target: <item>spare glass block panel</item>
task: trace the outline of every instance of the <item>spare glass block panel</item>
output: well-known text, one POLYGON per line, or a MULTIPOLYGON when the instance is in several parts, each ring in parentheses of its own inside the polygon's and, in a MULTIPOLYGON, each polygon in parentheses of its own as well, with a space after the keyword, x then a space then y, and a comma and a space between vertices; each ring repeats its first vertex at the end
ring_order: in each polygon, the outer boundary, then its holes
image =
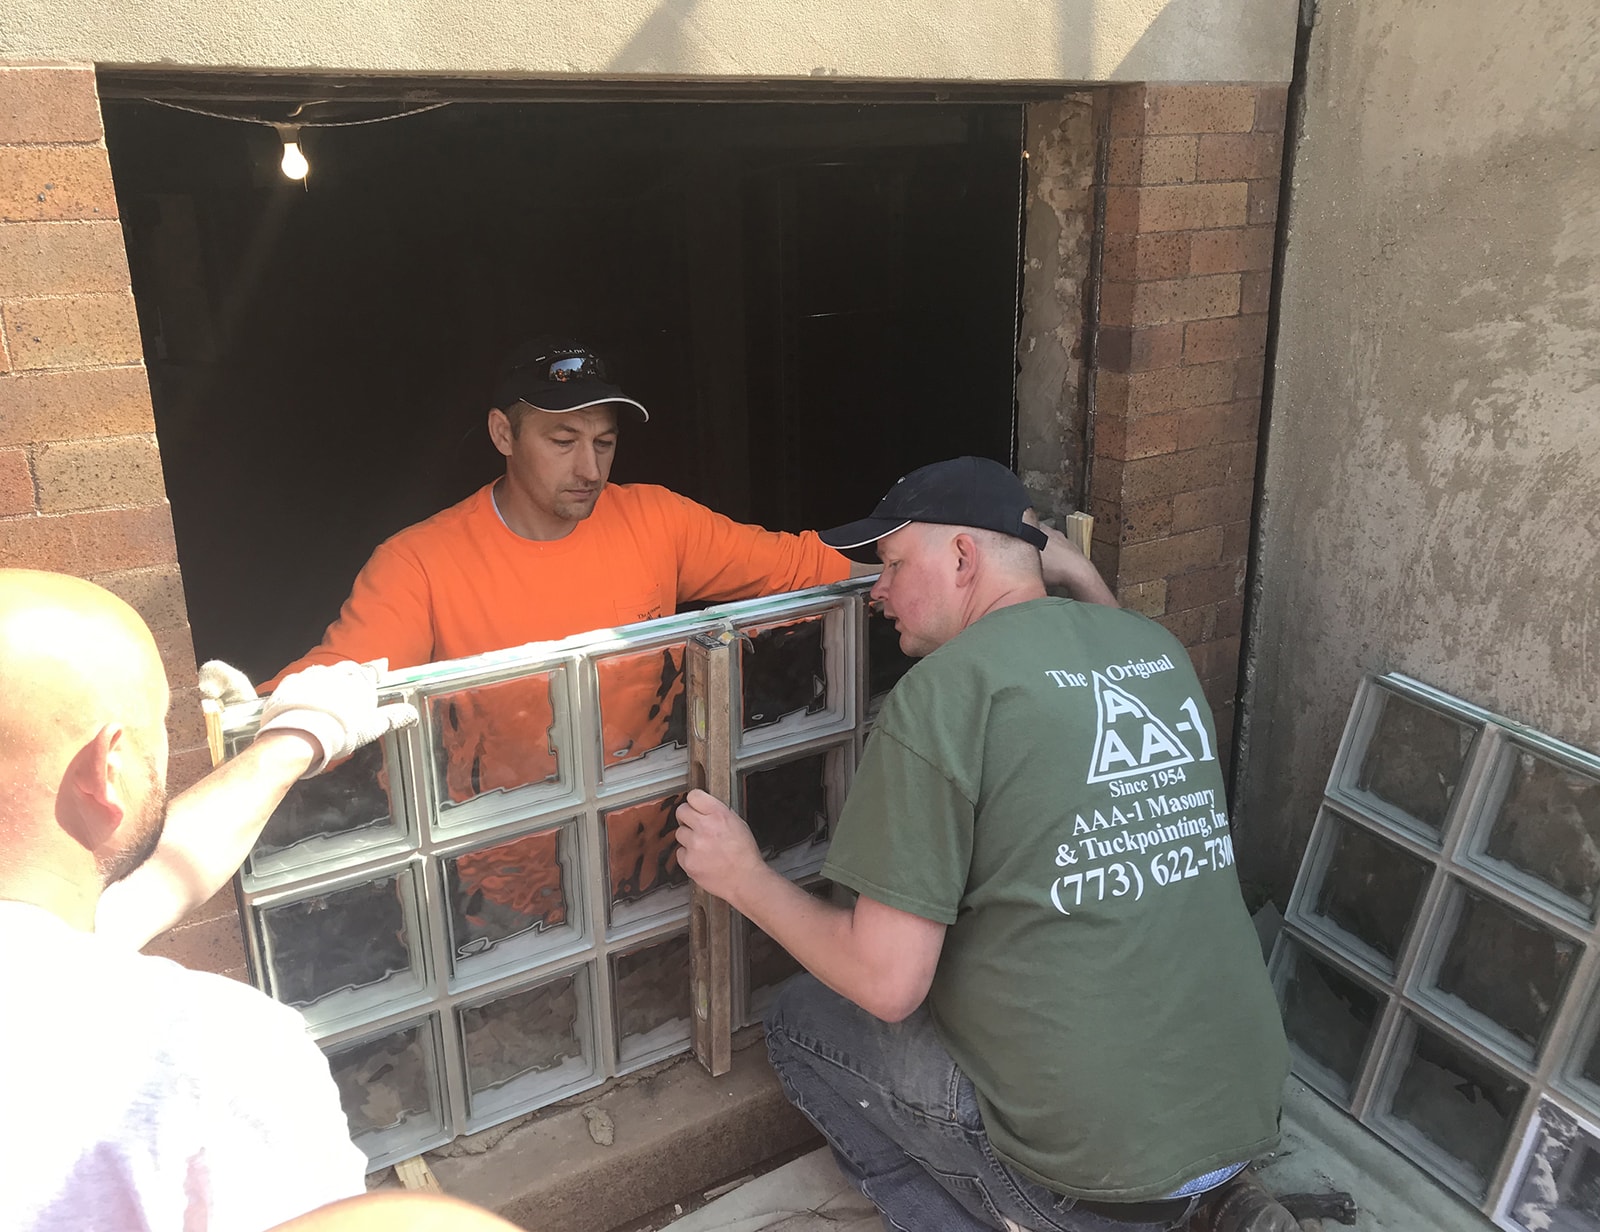
POLYGON ((814 715, 826 710, 829 704, 825 614, 744 630, 749 640, 741 642, 740 668, 743 729, 747 732, 776 724, 792 714, 814 715))
POLYGON ((795 867, 814 857, 819 860, 830 832, 830 816, 828 778, 835 751, 830 750, 744 772, 741 776, 744 814, 765 858, 785 868, 795 867))
POLYGON ((688 879, 677 864, 676 811, 687 793, 681 790, 601 812, 604 829, 610 897, 609 921, 614 928, 685 908, 689 898, 688 879))
POLYGON ((1333 1080, 1337 1089, 1329 1093, 1346 1100, 1355 1087, 1372 1034, 1388 998, 1297 945, 1289 942, 1293 956, 1283 986, 1282 999, 1285 1030, 1292 1044, 1333 1080))
POLYGON ((328 1050, 329 1069, 337 1086, 353 1140, 375 1162, 416 1153, 423 1143, 434 1141, 442 1134, 444 1126, 440 1088, 436 1021, 432 1017, 380 1036, 341 1044, 328 1050))
POLYGON ((270 988, 274 998, 304 1011, 308 1020, 318 1026, 354 1014, 365 1014, 419 990, 422 984, 420 925, 414 874, 409 867, 373 879, 257 909, 270 988))
POLYGON ((1580 946, 1515 911, 1473 891, 1462 889, 1460 914, 1434 981, 1437 988, 1488 1018, 1526 1045, 1531 1056, 1562 1001, 1580 946))
POLYGON ((1393 970, 1419 910, 1432 871, 1431 864, 1355 823, 1327 814, 1327 820, 1336 833, 1324 876, 1312 899, 1310 911, 1366 945, 1380 966, 1393 970))
POLYGON ((632 763, 677 760, 687 746, 684 680, 684 643, 609 656, 595 661, 601 719, 601 773, 632 763))
POLYGON ((389 794, 390 782, 400 782, 386 770, 383 742, 367 745, 320 775, 296 783, 267 821, 250 855, 249 874, 258 879, 308 865, 360 854, 404 836, 389 794))
POLYGON ((578 843, 574 824, 567 824, 440 859, 445 881, 453 972, 462 976, 526 962, 580 935, 583 924, 576 894, 582 879, 576 874, 578 843))
POLYGON ((557 711, 559 695, 555 684, 559 669, 507 681, 436 695, 427 700, 435 743, 432 751, 442 808, 458 805, 485 794, 532 786, 559 787, 563 780, 561 723, 557 711))
POLYGON ((1486 842, 1486 854, 1545 884, 1582 916, 1594 920, 1600 888, 1600 779, 1576 772, 1525 749, 1513 747, 1507 790, 1486 842))
POLYGON ((587 971, 580 970, 505 995, 491 1001, 457 1009, 466 1065, 470 1112, 476 1121, 511 1113, 581 1084, 595 1072, 588 1000, 587 971))
POLYGON ((1390 1116, 1412 1129, 1458 1164, 1480 1194, 1496 1164, 1528 1088, 1521 1081, 1505 1076, 1489 1064, 1419 1023, 1388 1111, 1390 1116))
POLYGON ((1512 1179, 1506 1210, 1511 1223, 1525 1232, 1600 1232, 1600 1139, 1560 1108, 1546 1100, 1529 1128, 1529 1150, 1517 1176, 1512 1179))
POLYGON ((869 608, 867 627, 867 665, 869 709, 874 709, 916 661, 901 651, 898 632, 894 624, 874 606, 869 608))
POLYGON ((620 1061, 624 1064, 659 1058, 687 1046, 690 1039, 690 946, 688 933, 680 933, 666 939, 629 952, 611 955, 613 998, 620 1061))
POLYGON ((1356 787, 1433 834, 1439 834, 1464 770, 1477 728, 1393 693, 1380 691, 1383 709, 1356 776, 1356 787))

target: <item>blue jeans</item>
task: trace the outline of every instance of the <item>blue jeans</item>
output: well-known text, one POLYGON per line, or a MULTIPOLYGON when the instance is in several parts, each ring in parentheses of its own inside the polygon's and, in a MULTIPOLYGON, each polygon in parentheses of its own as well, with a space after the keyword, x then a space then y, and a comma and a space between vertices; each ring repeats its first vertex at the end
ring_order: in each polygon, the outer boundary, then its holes
POLYGON ((972 1084, 939 1042, 925 1006, 899 1024, 886 1024, 803 973, 787 982, 765 1016, 769 1054, 790 1101, 825 1135, 842 1170, 879 1209, 895 1232, 994 1232, 1010 1220, 1035 1232, 1158 1232, 1183 1227, 1199 1198, 1178 1218, 1157 1223, 1130 1223, 1078 1208, 1075 1199, 1055 1193, 1015 1171, 995 1154, 983 1125, 972 1084))

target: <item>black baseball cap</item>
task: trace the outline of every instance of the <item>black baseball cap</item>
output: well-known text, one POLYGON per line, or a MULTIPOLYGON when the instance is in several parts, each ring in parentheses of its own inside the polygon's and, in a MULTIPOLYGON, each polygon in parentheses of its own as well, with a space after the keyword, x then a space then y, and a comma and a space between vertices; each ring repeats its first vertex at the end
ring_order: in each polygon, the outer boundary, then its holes
POLYGON ((1042 531, 1022 520, 1032 504, 1019 478, 1006 467, 990 459, 967 456, 925 466, 901 478, 880 501, 871 516, 818 534, 822 541, 852 559, 869 563, 877 560, 872 546, 881 538, 915 522, 963 526, 992 530, 1018 538, 1043 551, 1048 541, 1042 531))
POLYGON ((505 411, 520 402, 536 410, 551 413, 563 413, 610 403, 630 405, 647 421, 650 415, 643 405, 624 394, 620 387, 612 382, 605 362, 588 348, 577 342, 541 340, 518 347, 502 366, 493 395, 492 406, 505 411))

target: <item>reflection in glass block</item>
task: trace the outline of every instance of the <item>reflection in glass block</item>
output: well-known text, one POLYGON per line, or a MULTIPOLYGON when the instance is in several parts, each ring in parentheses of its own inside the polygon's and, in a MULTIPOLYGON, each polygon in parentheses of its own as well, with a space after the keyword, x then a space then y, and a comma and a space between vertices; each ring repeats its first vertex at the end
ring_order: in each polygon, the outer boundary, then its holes
POLYGON ((743 701, 743 729, 747 731, 771 725, 794 713, 817 714, 828 707, 827 665, 824 644, 825 617, 813 616, 746 631, 751 641, 741 644, 740 672, 743 701))
POLYGON ((553 730, 555 722, 551 687, 556 672, 545 673, 440 695, 428 699, 435 735, 434 762, 446 805, 461 803, 485 793, 559 781, 560 764, 553 730))
POLYGON ((1533 1140, 1519 1179, 1515 1181, 1509 1212, 1511 1220, 1526 1232, 1600 1232, 1600 1141, 1553 1103, 1543 1102, 1529 1132, 1533 1140))
POLYGON ((443 1126, 438 1100, 437 1062, 431 1022, 421 1022, 380 1037, 342 1045, 328 1051, 329 1064, 354 1141, 373 1159, 408 1142, 418 1142, 437 1134, 443 1126))
POLYGON ((1473 727, 1394 694, 1383 691, 1382 712, 1360 768, 1356 788, 1372 794, 1435 833, 1440 832, 1451 801, 1459 783, 1475 732, 1473 727))
POLYGON ((593 1071, 582 1020, 586 1017, 584 975, 577 971, 510 994, 485 1004, 457 1009, 463 1043, 472 1116, 490 1115, 575 1082, 593 1071))
POLYGON ((1495 1069, 1429 1029, 1418 1025, 1413 1049, 1396 1088, 1390 1109, 1391 1115, 1414 1128, 1443 1151, 1466 1166, 1481 1187, 1494 1168, 1526 1091, 1525 1083, 1503 1076, 1495 1069))
MULTIPOLYGON (((745 920, 745 950, 749 995, 749 1021, 756 1019, 771 1002, 782 984, 803 968, 781 945, 754 924, 745 920)), ((833 883, 824 879, 819 879, 804 886, 806 892, 826 901, 832 894, 833 883)))
POLYGON ((1584 914, 1593 919, 1600 885, 1600 782, 1521 749, 1515 749, 1508 788, 1487 842, 1486 853, 1530 875, 1577 903, 1584 914))
POLYGON ((916 660, 900 651, 898 630, 875 606, 869 609, 867 629, 868 699, 878 700, 889 692, 916 660))
POLYGON ((676 810, 685 798, 681 791, 601 812, 605 832, 611 909, 609 919, 614 925, 673 908, 687 901, 687 888, 677 895, 668 892, 688 886, 688 878, 677 865, 676 810))
POLYGON ((1537 1047, 1546 1026, 1557 1011, 1579 950, 1577 945, 1516 912, 1470 890, 1465 890, 1459 918, 1436 978, 1436 986, 1502 1026, 1531 1049, 1537 1047))
POLYGON ((791 849, 823 843, 830 834, 826 782, 828 754, 825 752, 747 772, 742 775, 744 814, 765 858, 769 860, 791 849))
POLYGON ((393 837, 394 831, 382 742, 367 745, 323 774, 296 783, 267 821, 250 856, 251 874, 262 877, 320 856, 337 855, 360 848, 366 842, 393 837))
POLYGON ((412 883, 409 872, 401 872, 320 894, 259 909, 273 995, 281 1002, 303 1009, 340 993, 374 990, 360 1001, 363 1006, 390 1000, 419 986, 411 924, 412 883))
POLYGON ((602 732, 602 764, 605 768, 636 760, 662 748, 681 750, 686 747, 686 729, 684 679, 684 643, 596 660, 602 732))
POLYGON ((1312 911, 1360 940, 1393 966, 1403 947, 1431 875, 1431 865, 1398 846, 1353 823, 1328 816, 1338 833, 1312 911))
POLYGON ((662 941, 625 954, 613 954, 611 961, 620 1060, 625 1063, 649 1056, 658 1056, 678 1045, 686 1044, 690 1037, 690 946, 688 933, 681 933, 662 941))
POLYGON ((1338 1079, 1345 1097, 1353 1090, 1372 1031, 1383 1009, 1386 998, 1298 946, 1294 946, 1292 964, 1283 988, 1283 1019, 1289 1039, 1300 1051, 1338 1079))
POLYGON ((541 946, 540 935, 558 930, 565 934, 571 908, 567 889, 568 851, 575 839, 571 825, 527 835, 443 860, 448 895, 452 956, 458 972, 468 967, 473 957, 492 953, 514 939, 523 939, 502 958, 525 957, 541 946))

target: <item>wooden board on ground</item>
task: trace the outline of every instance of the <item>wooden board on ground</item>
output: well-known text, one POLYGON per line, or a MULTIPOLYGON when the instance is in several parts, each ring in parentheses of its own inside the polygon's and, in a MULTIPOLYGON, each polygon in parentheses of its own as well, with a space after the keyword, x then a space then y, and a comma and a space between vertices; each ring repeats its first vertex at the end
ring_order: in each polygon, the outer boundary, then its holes
MULTIPOLYGON (((729 699, 735 635, 731 630, 718 634, 698 634, 688 641, 685 659, 685 675, 690 783, 727 804, 733 803, 733 747, 729 699)), ((690 921, 690 964, 693 1052, 711 1075, 720 1076, 731 1068, 732 1006, 732 912, 728 903, 695 885, 692 889, 690 921)))

